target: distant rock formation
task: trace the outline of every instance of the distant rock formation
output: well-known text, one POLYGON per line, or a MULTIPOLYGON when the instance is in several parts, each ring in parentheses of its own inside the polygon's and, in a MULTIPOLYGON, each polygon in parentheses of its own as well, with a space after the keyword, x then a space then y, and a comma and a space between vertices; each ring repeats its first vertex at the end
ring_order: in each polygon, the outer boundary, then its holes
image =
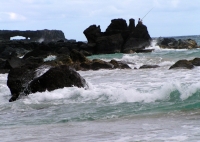
POLYGON ((88 45, 91 49, 91 51, 95 54, 115 53, 119 52, 126 53, 132 53, 136 51, 136 50, 143 49, 148 46, 150 45, 151 38, 149 34, 146 26, 141 23, 140 23, 135 26, 135 22, 134 18, 129 20, 129 25, 127 25, 126 20, 122 19, 113 19, 110 24, 107 28, 105 32, 101 32, 100 26, 92 25, 85 29, 83 33, 84 33, 88 41, 88 45))
POLYGON ((174 38, 161 38, 161 37, 157 39, 157 45, 161 48, 176 49, 190 49, 199 48, 199 46, 198 46, 196 41, 191 39, 181 40, 182 39, 177 40, 174 38))
POLYGON ((59 30, 50 30, 44 29, 46 30, 29 31, 31 30, 24 31, 14 30, 0 30, 0 40, 9 40, 12 38, 10 37, 21 36, 25 37, 25 41, 36 42, 44 42, 42 41, 47 42, 63 40, 66 41, 65 36, 63 32, 59 30))

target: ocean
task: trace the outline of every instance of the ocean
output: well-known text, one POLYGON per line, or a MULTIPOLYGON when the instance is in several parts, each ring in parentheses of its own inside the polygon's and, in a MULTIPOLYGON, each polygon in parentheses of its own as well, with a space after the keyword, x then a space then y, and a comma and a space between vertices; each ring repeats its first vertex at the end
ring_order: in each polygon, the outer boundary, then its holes
MULTIPOLYGON (((10 97, 10 92, 6 84, 8 74, 0 74, 0 142, 56 142, 148 142, 196 142, 200 140, 200 67, 196 67, 192 70, 182 69, 175 69, 169 70, 169 67, 179 60, 184 59, 190 60, 200 56, 200 49, 194 49, 190 50, 184 49, 177 50, 173 49, 160 49, 154 40, 148 49, 156 49, 151 53, 144 53, 124 54, 120 53, 114 54, 95 55, 87 58, 92 59, 98 58, 109 62, 112 59, 129 62, 132 69, 99 70, 97 71, 78 71, 83 78, 87 81, 89 88, 87 89, 74 87, 59 89, 50 92, 36 93, 32 94, 14 102, 10 103, 8 101, 10 97), (149 69, 137 69, 144 64, 159 65, 159 68, 149 69)), ((181 39, 195 39, 200 46, 200 36, 182 36, 174 38, 181 39)))

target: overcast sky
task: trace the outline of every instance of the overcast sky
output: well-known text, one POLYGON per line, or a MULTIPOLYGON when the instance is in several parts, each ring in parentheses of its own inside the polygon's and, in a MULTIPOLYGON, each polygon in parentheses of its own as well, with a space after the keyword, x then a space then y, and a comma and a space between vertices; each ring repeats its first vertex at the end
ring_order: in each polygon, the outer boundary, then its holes
POLYGON ((102 31, 105 31, 107 27, 110 23, 111 19, 120 18, 124 18, 127 22, 131 18, 135 19, 137 23, 138 18, 142 18, 147 12, 153 8, 153 10, 143 19, 143 23, 147 26, 149 33, 151 37, 168 36, 193 35, 200 35, 200 0, 1 0, 0 9, 0 30, 38 30, 47 29, 51 30, 54 29, 63 31, 67 39, 75 39, 79 41, 85 41, 86 39, 83 33, 86 28, 93 24, 100 25, 102 31))

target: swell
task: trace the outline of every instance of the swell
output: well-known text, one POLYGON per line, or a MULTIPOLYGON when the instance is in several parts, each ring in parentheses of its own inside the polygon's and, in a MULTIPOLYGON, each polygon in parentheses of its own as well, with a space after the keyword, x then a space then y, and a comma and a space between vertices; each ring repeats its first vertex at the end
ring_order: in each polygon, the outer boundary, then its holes
MULTIPOLYGON (((36 125, 58 123, 76 122, 83 121, 105 120, 112 119, 117 119, 125 117, 132 117, 136 115, 153 115, 159 113, 174 113, 182 111, 192 111, 200 109, 200 90, 198 89, 187 97, 188 98, 183 98, 183 94, 179 90, 175 89, 170 92, 166 93, 167 95, 161 98, 156 99, 151 101, 140 100, 134 102, 134 101, 117 98, 113 99, 114 94, 105 94, 97 95, 96 97, 86 96, 77 91, 73 95, 67 96, 61 96, 56 99, 53 97, 48 95, 44 98, 38 98, 37 94, 34 94, 29 97, 20 100, 14 103, 1 105, 1 110, 0 108, 1 116, 1 126, 10 125, 36 125), (36 96, 35 98, 32 96, 36 96)), ((52 92, 48 92, 48 94, 52 95, 52 92)))

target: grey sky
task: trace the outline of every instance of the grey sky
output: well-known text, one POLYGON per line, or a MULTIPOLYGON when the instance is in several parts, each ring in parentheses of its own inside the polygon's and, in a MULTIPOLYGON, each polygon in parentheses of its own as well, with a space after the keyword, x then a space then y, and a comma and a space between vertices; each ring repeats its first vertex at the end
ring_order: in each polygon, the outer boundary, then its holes
POLYGON ((143 22, 148 28, 149 33, 152 37, 165 36, 193 35, 199 35, 200 31, 200 20, 197 15, 200 15, 200 0, 191 0, 193 1, 185 0, 97 0, 29 0, 1 0, 0 11, 0 23, 1 30, 30 30, 53 29, 61 30, 65 33, 65 37, 68 39, 87 40, 82 32, 88 27, 93 24, 100 25, 103 32, 110 23, 110 20, 116 18, 122 18, 128 21, 130 18, 134 18, 137 22, 138 18, 142 18, 152 7, 154 9, 144 18, 143 22))

